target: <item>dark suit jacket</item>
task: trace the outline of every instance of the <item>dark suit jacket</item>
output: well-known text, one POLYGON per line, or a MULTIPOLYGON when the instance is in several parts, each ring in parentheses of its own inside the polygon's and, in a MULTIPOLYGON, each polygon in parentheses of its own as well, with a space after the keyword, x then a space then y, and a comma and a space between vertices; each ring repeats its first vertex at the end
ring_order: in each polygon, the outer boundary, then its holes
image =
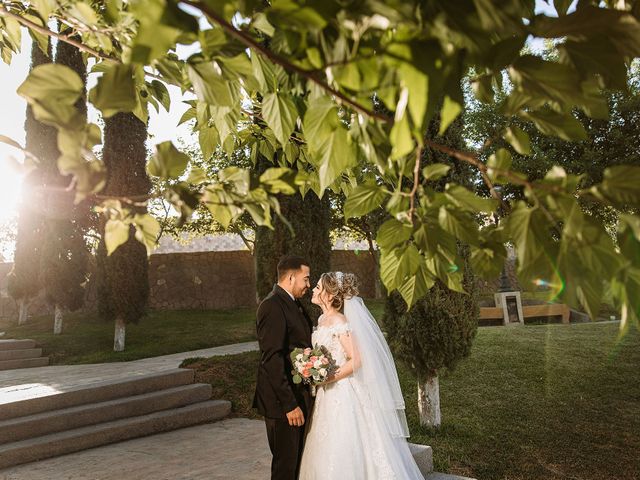
POLYGON ((311 347, 311 336, 312 326, 310 318, 299 303, 293 300, 285 290, 275 284, 273 291, 260 304, 257 311, 257 334, 261 355, 253 404, 260 414, 268 418, 286 419, 286 414, 299 406, 307 416, 310 409, 311 400, 308 389, 301 384, 296 386, 292 381, 290 353, 295 349, 311 347))

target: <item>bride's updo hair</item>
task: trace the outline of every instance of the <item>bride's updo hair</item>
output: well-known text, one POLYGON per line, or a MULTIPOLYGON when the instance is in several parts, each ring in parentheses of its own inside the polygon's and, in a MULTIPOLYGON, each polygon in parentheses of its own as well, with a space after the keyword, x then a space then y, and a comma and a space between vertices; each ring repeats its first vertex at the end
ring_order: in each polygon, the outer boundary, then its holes
POLYGON ((324 291, 333 296, 331 304, 332 307, 338 310, 342 309, 345 300, 358 295, 359 294, 357 277, 353 273, 333 272, 330 272, 321 274, 320 281, 324 291))

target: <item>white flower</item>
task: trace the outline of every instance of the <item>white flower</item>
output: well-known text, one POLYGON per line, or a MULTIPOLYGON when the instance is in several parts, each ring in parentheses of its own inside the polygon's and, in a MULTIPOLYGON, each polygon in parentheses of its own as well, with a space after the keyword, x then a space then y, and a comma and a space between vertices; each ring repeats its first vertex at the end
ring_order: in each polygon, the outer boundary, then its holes
POLYGON ((321 368, 322 364, 320 360, 316 360, 314 363, 313 367, 317 369, 321 368))
POLYGON ((322 377, 326 377, 327 373, 327 370, 325 368, 321 368, 319 371, 319 373, 321 376, 322 377))
POLYGON ((303 360, 303 356, 302 354, 298 354, 296 357, 296 360, 301 361, 303 360))

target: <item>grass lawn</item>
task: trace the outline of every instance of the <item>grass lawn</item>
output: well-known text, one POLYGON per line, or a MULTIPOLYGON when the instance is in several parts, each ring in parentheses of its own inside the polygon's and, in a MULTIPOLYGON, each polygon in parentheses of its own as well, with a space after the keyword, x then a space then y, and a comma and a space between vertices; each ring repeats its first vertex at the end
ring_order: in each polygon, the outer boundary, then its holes
MULTIPOLYGON (((441 375, 440 383, 443 423, 439 430, 421 427, 418 422, 416 381, 406 368, 399 366, 413 442, 431 445, 434 450, 435 470, 470 476, 483 480, 578 479, 606 479, 627 480, 640 479, 640 333, 633 331, 616 343, 618 324, 591 324, 480 328, 470 356, 461 362, 456 370, 441 375)), ((215 397, 231 399, 236 416, 256 416, 250 409, 258 354, 253 352, 240 355, 187 362, 196 370, 198 380, 212 383, 215 397)))
MULTIPOLYGON (((248 307, 226 310, 152 311, 137 324, 127 325, 126 344, 126 351, 117 353, 113 351, 114 324, 100 320, 95 313, 80 313, 66 314, 62 335, 53 335, 53 315, 33 317, 25 325, 18 327, 15 320, 0 320, 0 331, 6 332, 3 338, 27 338, 36 340, 43 349, 43 354, 49 356, 52 364, 75 364, 125 361, 255 340, 255 308, 248 307)), ((382 315, 384 302, 374 301, 366 301, 375 315, 382 315)))
POLYGON ((255 308, 240 308, 242 309, 206 311, 198 310, 176 311, 152 311, 137 324, 127 325, 126 342, 126 351, 117 353, 113 351, 114 323, 100 321, 95 314, 69 314, 65 317, 63 335, 53 335, 53 316, 43 316, 30 319, 27 324, 19 327, 15 325, 15 321, 0 321, 0 331, 6 331, 4 338, 29 338, 37 341, 43 348, 43 355, 49 355, 52 364, 96 363, 133 360, 143 358, 235 343, 255 340, 255 308))

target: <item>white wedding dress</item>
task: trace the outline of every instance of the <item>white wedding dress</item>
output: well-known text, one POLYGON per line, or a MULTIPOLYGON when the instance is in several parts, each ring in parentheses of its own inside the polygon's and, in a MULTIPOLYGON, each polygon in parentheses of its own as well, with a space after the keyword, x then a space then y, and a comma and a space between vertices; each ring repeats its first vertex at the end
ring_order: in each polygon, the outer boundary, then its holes
MULTIPOLYGON (((410 452, 406 438, 408 434, 404 417, 404 403, 399 404, 390 411, 384 408, 385 398, 376 398, 376 388, 371 388, 374 382, 378 388, 387 388, 384 383, 377 378, 385 374, 379 371, 376 377, 368 382, 362 373, 367 373, 365 366, 367 355, 362 355, 361 362, 362 366, 351 375, 338 381, 317 388, 315 403, 311 417, 300 469, 299 480, 411 480, 423 478, 410 452)), ((347 316, 347 322, 331 326, 319 325, 312 335, 312 344, 326 346, 339 367, 348 360, 338 337, 348 332, 352 335, 354 348, 358 348, 358 339, 366 342, 365 335, 352 327, 352 323, 347 316)), ((397 375, 393 366, 394 382, 398 392, 397 375)), ((359 297, 354 298, 360 302, 359 308, 366 308, 359 297)), ((374 354, 376 349, 381 347, 377 346, 368 353, 374 354)), ((350 310, 345 306, 345 316, 350 310)), ((387 352, 390 357, 386 343, 383 339, 387 352)), ((386 352, 379 352, 382 358, 386 352)), ((369 348, 373 342, 367 341, 369 348)))

